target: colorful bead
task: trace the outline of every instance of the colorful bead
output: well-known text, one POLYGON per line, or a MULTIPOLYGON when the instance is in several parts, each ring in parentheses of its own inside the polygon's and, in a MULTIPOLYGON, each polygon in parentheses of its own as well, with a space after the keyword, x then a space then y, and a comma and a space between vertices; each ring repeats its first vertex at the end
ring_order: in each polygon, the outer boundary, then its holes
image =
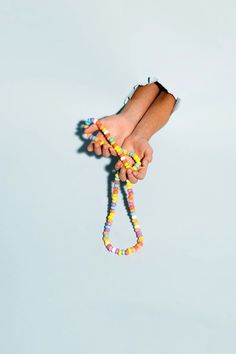
MULTIPOLYGON (((112 200, 109 212, 107 216, 106 222, 104 226, 103 237, 103 241, 105 246, 109 252, 116 254, 120 256, 127 255, 131 254, 139 250, 143 245, 144 238, 141 231, 137 217, 135 213, 134 200, 134 195, 132 187, 132 183, 128 180, 126 182, 126 186, 128 203, 131 219, 132 224, 137 238, 137 243, 133 246, 126 249, 121 249, 112 246, 109 236, 111 228, 115 214, 115 210, 117 205, 118 196, 120 188, 120 179, 119 172, 116 171, 113 185, 112 196, 112 200)), ((103 134, 105 141, 98 140, 94 134, 87 134, 88 139, 92 141, 97 141, 102 147, 105 143, 113 147, 117 154, 119 159, 121 160, 126 169, 132 169, 137 171, 141 165, 141 162, 137 154, 136 155, 133 151, 129 151, 120 147, 120 146, 116 144, 114 137, 111 136, 107 128, 100 121, 95 118, 91 117, 86 120, 84 127, 85 129, 91 125, 96 124, 98 129, 103 134), (130 156, 134 162, 133 166, 130 165, 126 157, 126 156, 130 156)))

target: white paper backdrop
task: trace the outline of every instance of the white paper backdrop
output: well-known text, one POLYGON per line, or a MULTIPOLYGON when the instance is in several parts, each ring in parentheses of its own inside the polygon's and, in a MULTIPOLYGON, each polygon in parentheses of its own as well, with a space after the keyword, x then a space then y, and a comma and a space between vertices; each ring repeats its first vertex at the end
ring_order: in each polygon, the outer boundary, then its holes
MULTIPOLYGON (((235 3, 231 1, 123 1, 23 1, 0 2, 0 32, 1 54, 0 58, 1 180, 0 271, 1 281, 0 352, 4 354, 155 354, 232 354, 236 352, 235 333, 236 329, 235 282, 236 253, 235 200, 235 65, 235 3), (79 121, 91 115, 98 117, 113 113, 119 109, 126 95, 137 81, 146 79, 148 75, 155 75, 169 89, 173 89, 182 100, 180 109, 175 112, 169 122, 151 141, 155 154, 146 179, 135 187, 137 211, 145 236, 145 248, 137 254, 129 257, 117 257, 106 252, 100 239, 106 211, 107 173, 104 169, 110 160, 93 158, 77 151, 82 144, 75 132, 79 121)), ((113 242, 118 244, 135 240, 121 202, 112 233, 113 242)))

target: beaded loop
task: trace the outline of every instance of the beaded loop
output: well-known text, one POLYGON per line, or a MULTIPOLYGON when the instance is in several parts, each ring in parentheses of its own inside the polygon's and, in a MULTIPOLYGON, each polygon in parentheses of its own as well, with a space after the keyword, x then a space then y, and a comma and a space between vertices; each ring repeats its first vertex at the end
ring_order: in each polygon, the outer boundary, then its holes
MULTIPOLYGON (((136 244, 132 246, 125 249, 118 248, 113 246, 110 240, 110 231, 113 221, 117 204, 119 191, 120 191, 120 179, 119 172, 115 172, 115 177, 113 182, 112 199, 111 206, 104 226, 103 235, 103 241, 106 248, 109 252, 119 255, 119 256, 132 254, 140 249, 143 245, 144 241, 144 237, 141 230, 135 211, 134 200, 134 194, 131 182, 127 178, 126 183, 126 187, 128 203, 132 223, 137 240, 136 244)), ((132 151, 130 151, 123 149, 116 143, 114 138, 110 134, 107 128, 98 120, 94 118, 88 118, 85 123, 84 127, 85 129, 91 125, 96 124, 99 131, 101 131, 106 141, 101 141, 93 134, 87 134, 89 140, 99 142, 101 146, 106 142, 113 147, 117 154, 120 160, 126 169, 130 168, 137 171, 141 165, 141 162, 137 154, 132 151), (135 163, 132 167, 128 162, 126 156, 130 156, 135 163)))

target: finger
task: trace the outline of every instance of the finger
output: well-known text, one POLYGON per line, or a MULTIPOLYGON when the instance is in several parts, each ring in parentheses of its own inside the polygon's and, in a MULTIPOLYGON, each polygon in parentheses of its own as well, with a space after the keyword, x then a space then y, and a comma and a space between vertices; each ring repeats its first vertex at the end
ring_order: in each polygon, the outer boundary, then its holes
POLYGON ((119 170, 123 165, 121 161, 120 160, 116 163, 115 168, 117 170, 119 170))
POLYGON ((147 164, 139 169, 139 171, 134 171, 133 173, 134 177, 138 179, 139 180, 143 180, 145 177, 147 172, 148 164, 147 162, 147 164))
POLYGON ((129 165, 132 166, 133 166, 135 162, 134 161, 131 157, 127 156, 126 155, 126 160, 129 165))
POLYGON ((109 157, 110 155, 109 148, 107 144, 104 144, 102 147, 102 153, 104 157, 109 157))
POLYGON ((128 169, 127 172, 127 176, 129 180, 132 184, 134 184, 138 182, 138 179, 133 175, 133 171, 130 169, 128 169))
POLYGON ((109 150, 112 156, 116 156, 117 155, 116 152, 112 146, 108 148, 110 149, 109 150))
POLYGON ((87 146, 87 150, 90 152, 92 152, 94 149, 94 143, 92 142, 87 146))
POLYGON ((97 142, 95 142, 94 145, 94 150, 97 155, 101 155, 102 152, 100 144, 97 142))
POLYGON ((93 133, 98 130, 98 129, 97 125, 93 124, 92 125, 86 128, 85 128, 84 132, 87 134, 89 134, 93 133))
POLYGON ((153 157, 153 151, 151 147, 150 147, 146 149, 144 153, 144 156, 142 160, 142 166, 146 166, 152 161, 153 157))
POLYGON ((96 136, 96 143, 97 141, 100 145, 100 142, 104 141, 104 138, 101 132, 98 132, 96 136))
POLYGON ((120 177, 121 181, 125 182, 127 178, 126 177, 126 169, 123 165, 120 170, 120 177))

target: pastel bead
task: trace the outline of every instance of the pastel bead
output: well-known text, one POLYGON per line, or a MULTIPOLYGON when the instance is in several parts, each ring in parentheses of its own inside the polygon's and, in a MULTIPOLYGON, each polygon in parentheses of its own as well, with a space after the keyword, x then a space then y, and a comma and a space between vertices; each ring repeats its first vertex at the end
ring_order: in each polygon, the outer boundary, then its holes
MULTIPOLYGON (((144 238, 142 234, 135 210, 134 203, 134 195, 132 187, 132 183, 127 178, 126 183, 127 199, 131 220, 137 239, 137 243, 133 246, 126 249, 122 249, 112 246, 109 236, 114 217, 117 204, 118 196, 120 188, 120 180, 119 173, 120 172, 116 171, 113 185, 112 194, 111 193, 112 199, 110 206, 110 209, 104 226, 103 235, 103 240, 104 244, 108 251, 109 251, 120 256, 127 255, 131 254, 138 251, 143 245, 144 238)), ((132 169, 137 171, 141 165, 141 162, 137 154, 132 151, 129 151, 119 146, 111 135, 109 131, 101 122, 101 121, 93 117, 87 118, 84 125, 84 129, 88 128, 91 124, 96 124, 98 129, 103 133, 104 140, 100 140, 93 134, 88 134, 86 135, 90 141, 98 142, 101 146, 107 143, 112 146, 126 169, 132 169), (133 167, 129 163, 126 156, 130 156, 134 162, 133 167)))

